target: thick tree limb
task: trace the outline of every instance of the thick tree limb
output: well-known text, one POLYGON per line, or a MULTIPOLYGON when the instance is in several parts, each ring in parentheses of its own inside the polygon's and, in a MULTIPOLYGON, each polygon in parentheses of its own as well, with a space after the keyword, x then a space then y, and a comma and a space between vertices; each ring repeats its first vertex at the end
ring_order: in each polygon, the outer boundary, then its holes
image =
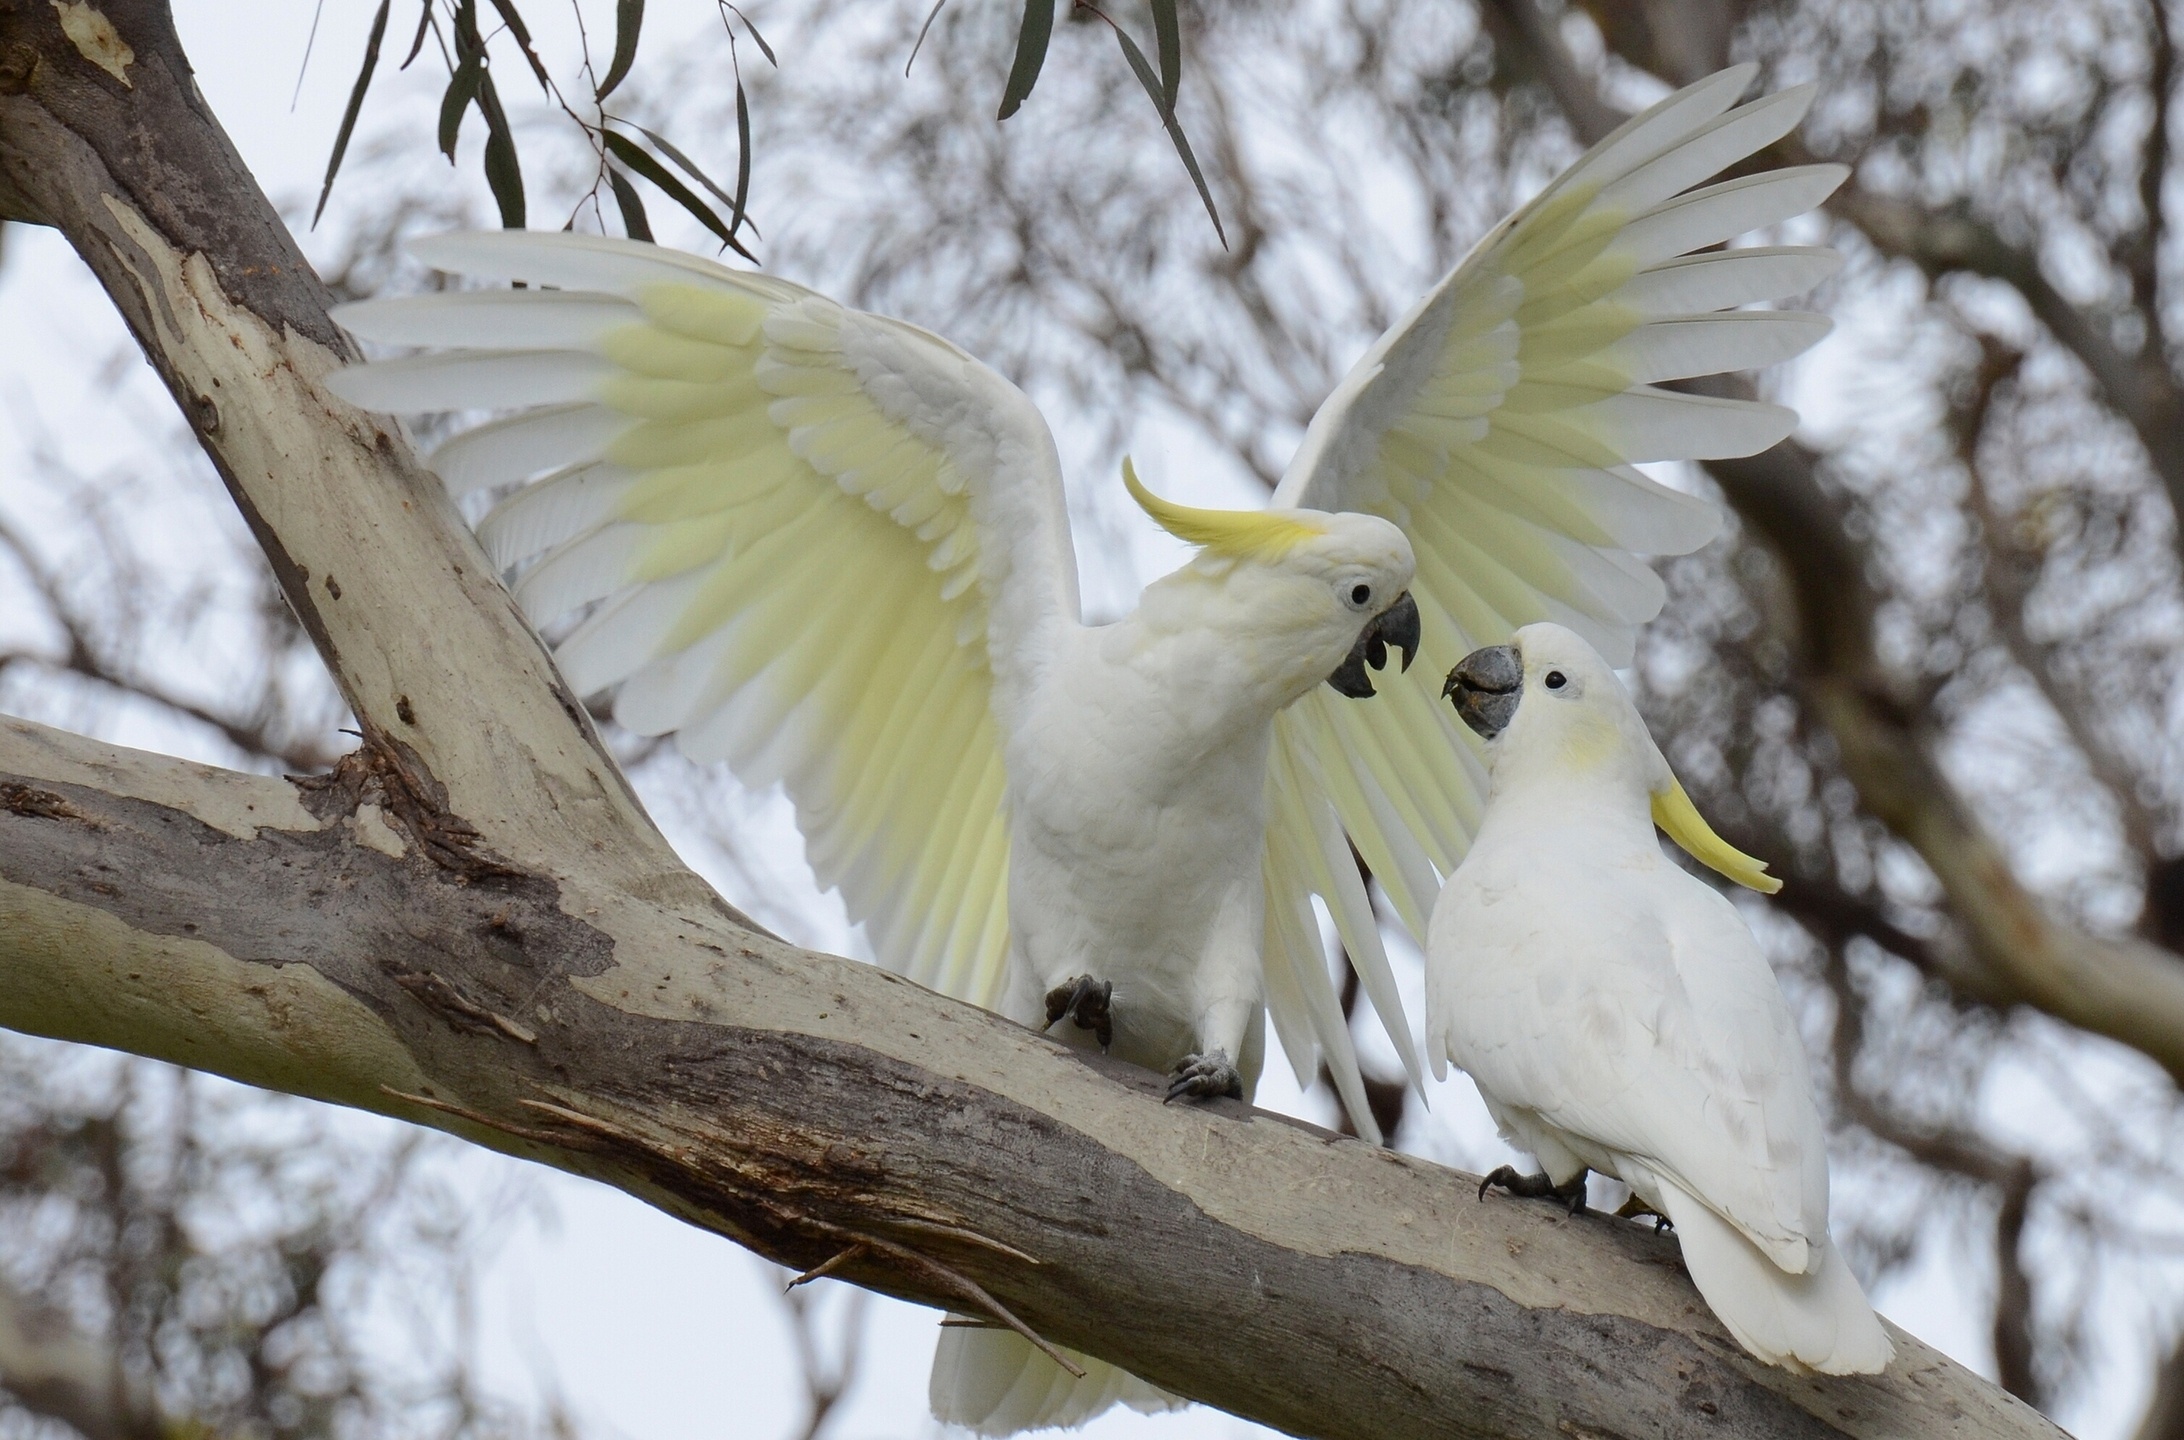
POLYGON ((398 431, 336 403, 315 382, 350 352, 324 314, 325 295, 196 94, 165 9, 154 0, 107 0, 130 62, 78 53, 43 2, 1 0, 0 185, 61 227, 103 281, 220 468, 359 720, 364 744, 327 776, 295 782, 232 774, 104 746, 23 722, 0 722, 0 1025, 180 1062, 274 1088, 399 1115, 613 1184, 800 1270, 831 1262, 854 1282, 938 1307, 986 1310, 1235 1413, 1318 1436, 2050 1436, 2047 1421, 1906 1336, 1890 1373, 1867 1381, 1804 1381, 1754 1363, 1731 1343, 1682 1276, 1671 1240, 1619 1223, 1476 1199, 1464 1176, 1234 1105, 1161 1106, 1158 1077, 1092 1058, 865 965, 794 949, 756 931, 680 864, 650 824, 436 484, 417 467, 398 431))
MULTIPOLYGON (((7 720, 0 738, 0 1021, 439 1125, 501 1149, 608 1181, 801 1270, 853 1250, 835 1274, 919 1302, 963 1308, 973 1285, 1047 1336, 1124 1364, 1165 1386, 1302 1435, 2046 1436, 2048 1422, 1904 1335, 1897 1367, 1874 1381, 1803 1381, 1744 1358, 1687 1284, 1672 1240, 1621 1222, 1475 1198, 1467 1177, 1237 1105, 1161 1106, 1159 1077, 1080 1053, 866 965, 799 951, 746 930, 715 907, 618 903, 572 912, 568 892, 534 872, 470 872, 436 854, 432 823, 294 782, 229 774, 7 720)), ((395 796, 416 779, 390 773, 376 794, 395 796)))

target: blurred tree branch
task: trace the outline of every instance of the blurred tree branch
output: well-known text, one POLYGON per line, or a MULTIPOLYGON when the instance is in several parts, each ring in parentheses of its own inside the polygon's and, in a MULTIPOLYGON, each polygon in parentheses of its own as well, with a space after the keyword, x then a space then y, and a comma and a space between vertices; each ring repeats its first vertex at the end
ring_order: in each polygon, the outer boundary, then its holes
POLYGON ((71 1428, 87 1440, 168 1440, 158 1417, 141 1388, 127 1383, 117 1352, 80 1332, 67 1316, 0 1281, 0 1390, 27 1410, 71 1428))

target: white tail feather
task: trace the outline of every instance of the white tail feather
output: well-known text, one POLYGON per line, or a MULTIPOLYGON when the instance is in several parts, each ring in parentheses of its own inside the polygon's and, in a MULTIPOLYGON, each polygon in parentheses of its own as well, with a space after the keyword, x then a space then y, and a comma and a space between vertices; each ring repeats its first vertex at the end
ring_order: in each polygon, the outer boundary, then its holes
POLYGON ((1077 1428, 1119 1403, 1146 1415, 1181 1408, 1188 1403, 1108 1363, 1064 1349, 1063 1353, 1087 1372, 1082 1380, 1072 1376, 1023 1337, 1011 1331, 959 1326, 942 1327, 929 1384, 929 1401, 933 1415, 944 1423, 963 1426, 983 1436, 1004 1436, 1037 1428, 1077 1428))
POLYGON ((1798 1276, 1781 1270, 1735 1227, 1691 1195, 1664 1179, 1658 1185, 1693 1281, 1718 1318, 1747 1350, 1762 1360, 1802 1373, 1848 1374, 1879 1373, 1894 1356, 1893 1345, 1838 1248, 1822 1238, 1814 1271, 1798 1276))

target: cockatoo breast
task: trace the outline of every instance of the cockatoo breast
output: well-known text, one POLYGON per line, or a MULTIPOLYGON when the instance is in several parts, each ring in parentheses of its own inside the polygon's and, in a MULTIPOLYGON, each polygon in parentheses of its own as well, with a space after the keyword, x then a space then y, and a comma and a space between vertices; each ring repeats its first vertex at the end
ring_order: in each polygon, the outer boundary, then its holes
POLYGON ((1124 968, 1141 967, 1150 975, 1195 966, 1224 910, 1258 911, 1266 763, 1276 706, 1259 678, 1210 632, 1150 633, 1135 615, 1116 625, 1067 637, 1009 744, 1012 928, 1040 971, 1069 966, 1059 956, 1084 949, 1084 968, 1121 981, 1124 968))

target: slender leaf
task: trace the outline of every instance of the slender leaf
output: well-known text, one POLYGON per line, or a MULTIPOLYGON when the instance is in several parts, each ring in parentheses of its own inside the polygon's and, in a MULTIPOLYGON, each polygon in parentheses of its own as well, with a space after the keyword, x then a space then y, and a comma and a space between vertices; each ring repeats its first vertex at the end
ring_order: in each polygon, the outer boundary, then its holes
POLYGON ((935 0, 921 28, 905 65, 904 73, 905 77, 909 75, 917 55, 921 50, 929 32, 945 4, 947 0, 935 0))
POLYGON ((779 63, 776 54, 747 14, 734 4, 723 0, 725 9, 735 14, 740 19, 771 66, 778 69, 779 63))
POLYGON ((484 151, 484 172, 500 212, 504 229, 523 229, 526 221, 526 203, 514 136, 489 75, 481 76, 477 105, 487 124, 488 133, 484 151))
POLYGON ((442 100, 438 126, 439 148, 453 164, 463 115, 477 95, 484 76, 484 48, 476 33, 474 0, 462 0, 456 10, 453 25, 456 66, 442 100))
MULTIPOLYGON (((756 225, 742 214, 743 203, 723 189, 683 152, 659 132, 625 119, 617 118, 616 123, 627 125, 642 134, 670 160, 723 204, 731 207, 731 228, 739 231, 747 224, 756 231, 756 225)), ((739 194, 747 190, 747 165, 739 168, 739 194)), ((748 151, 747 110, 744 124, 738 125, 748 151)))
POLYGON ((453 164, 463 116, 476 97, 484 75, 482 61, 470 57, 459 64, 443 96, 440 110, 438 130, 439 149, 453 164))
POLYGON ((412 64, 420 53, 432 20, 434 0, 425 0, 420 10, 420 16, 411 47, 399 68, 404 71, 412 64))
POLYGON ((635 60, 644 13, 644 0, 616 0, 616 42, 609 70, 597 89, 595 98, 603 102, 627 76, 635 60))
POLYGON ((1224 249, 1228 246, 1224 229, 1212 196, 1186 137, 1162 91, 1160 79, 1138 46, 1120 26, 1116 25, 1114 29, 1127 61, 1154 104, 1162 122, 1198 191, 1224 249))
POLYGON ((340 123, 312 221, 314 230, 326 206, 332 186, 343 160, 378 60, 393 0, 382 0, 369 33, 361 65, 340 123))
POLYGON ((619 207, 626 234, 631 239, 649 242, 654 240, 640 195, 632 181, 618 168, 609 165, 607 172, 608 180, 619 207))
POLYGON ((1026 0, 1023 19, 1020 26, 1016 53, 1005 87, 998 118, 1004 120, 1016 113, 1035 85, 1048 50, 1054 23, 1055 0, 1026 0))
POLYGON ((600 131, 602 139, 613 156, 634 172, 652 183, 680 205, 726 245, 756 264, 756 258, 736 238, 734 233, 710 207, 655 158, 627 137, 613 131, 600 131))
POLYGON ((1176 0, 1148 0, 1154 24, 1162 92, 1169 110, 1174 110, 1178 100, 1181 72, 1181 47, 1180 28, 1176 0))
POLYGON ((528 62, 543 92, 551 95, 552 87, 548 74, 536 50, 529 32, 513 0, 491 0, 528 62))
POLYGON ((730 222, 732 231, 740 230, 745 222, 752 163, 752 143, 750 117, 746 91, 738 72, 735 83, 736 110, 739 153, 737 181, 730 222))

